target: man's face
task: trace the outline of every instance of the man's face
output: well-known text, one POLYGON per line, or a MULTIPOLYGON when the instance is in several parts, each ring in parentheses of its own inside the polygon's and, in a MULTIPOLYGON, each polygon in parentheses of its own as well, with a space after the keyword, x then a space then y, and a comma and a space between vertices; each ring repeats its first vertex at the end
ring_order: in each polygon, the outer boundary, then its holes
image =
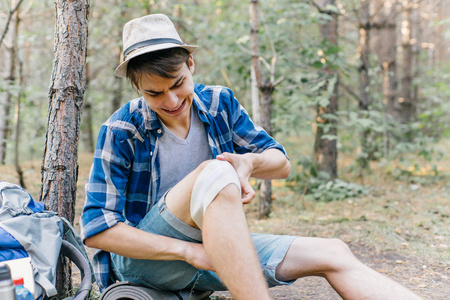
POLYGON ((194 84, 192 76, 194 69, 194 64, 192 54, 189 59, 189 68, 184 62, 179 71, 173 74, 175 78, 167 78, 151 74, 147 74, 142 77, 138 88, 149 106, 157 114, 167 127, 183 124, 189 124, 190 110, 193 101, 194 91, 194 84))

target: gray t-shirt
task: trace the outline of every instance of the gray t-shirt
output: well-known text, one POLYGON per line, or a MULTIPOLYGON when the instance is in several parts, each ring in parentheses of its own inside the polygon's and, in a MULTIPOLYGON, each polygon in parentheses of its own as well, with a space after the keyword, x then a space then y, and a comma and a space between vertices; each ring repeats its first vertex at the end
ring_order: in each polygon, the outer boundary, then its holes
POLYGON ((159 138, 157 143, 161 174, 160 186, 157 199, 160 199, 166 192, 174 186, 204 161, 213 158, 211 150, 208 143, 206 131, 204 125, 199 118, 196 109, 192 106, 191 113, 191 121, 189 133, 186 139, 182 139, 173 134, 161 121, 164 130, 163 135, 159 138))

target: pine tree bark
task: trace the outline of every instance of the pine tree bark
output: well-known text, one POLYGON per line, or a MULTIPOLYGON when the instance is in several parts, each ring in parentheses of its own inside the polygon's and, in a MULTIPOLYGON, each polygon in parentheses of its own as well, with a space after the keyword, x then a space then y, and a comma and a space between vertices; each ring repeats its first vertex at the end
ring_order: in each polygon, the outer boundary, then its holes
MULTIPOLYGON (((57 0, 56 5, 56 16, 54 62, 49 93, 48 121, 47 125, 46 140, 42 165, 40 198, 49 209, 58 212, 58 215, 63 216, 73 223, 74 219, 76 194, 76 186, 78 175, 78 145, 81 111, 86 84, 86 60, 89 0, 57 0)), ((71 289, 71 271, 67 262, 62 262, 62 269, 57 272, 57 281, 58 299, 64 298, 71 289)))
MULTIPOLYGON (((337 139, 322 138, 325 135, 337 136, 336 120, 333 118, 325 117, 324 114, 336 116, 338 105, 338 79, 336 79, 332 92, 329 98, 329 104, 325 107, 317 105, 316 110, 316 118, 317 128, 314 147, 314 158, 319 171, 327 173, 332 178, 337 178, 337 139), (325 126, 330 127, 326 133, 325 131, 325 126)), ((336 45, 338 44, 338 37, 337 33, 338 25, 338 17, 335 12, 322 10, 322 12, 330 15, 332 20, 319 26, 322 38, 328 40, 331 44, 336 45)), ((338 74, 328 66, 325 66, 325 71, 328 82, 324 88, 327 89, 331 79, 334 78, 338 78, 338 74)), ((329 5, 336 6, 336 0, 324 0, 320 2, 319 7, 323 8, 329 5)))

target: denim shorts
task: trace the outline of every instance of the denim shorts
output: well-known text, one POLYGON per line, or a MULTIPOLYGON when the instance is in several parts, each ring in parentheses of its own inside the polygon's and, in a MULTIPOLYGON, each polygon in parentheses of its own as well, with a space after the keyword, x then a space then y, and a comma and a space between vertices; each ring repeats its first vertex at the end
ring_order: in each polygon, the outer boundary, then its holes
MULTIPOLYGON (((119 280, 132 282, 153 288, 167 290, 195 289, 197 290, 220 291, 226 290, 226 288, 215 272, 210 271, 200 270, 189 264, 183 261, 140 260, 125 257, 111 253, 113 268, 114 273, 119 280)), ((202 243, 201 231, 186 224, 177 218, 167 209, 163 198, 149 212, 140 222, 137 226, 141 230, 182 240, 197 243, 202 243)), ((291 244, 296 237, 283 235, 251 234, 252 239, 256 250, 258 254, 259 260, 269 287, 280 285, 287 285, 293 282, 286 282, 280 281, 275 278, 275 269, 285 256, 291 244)))

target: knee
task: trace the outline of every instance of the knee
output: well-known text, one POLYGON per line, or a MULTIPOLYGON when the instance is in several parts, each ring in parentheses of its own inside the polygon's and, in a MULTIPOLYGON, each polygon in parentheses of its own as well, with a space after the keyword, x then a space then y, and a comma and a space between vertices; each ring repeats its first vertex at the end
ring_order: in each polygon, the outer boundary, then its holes
POLYGON ((225 196, 224 199, 228 199, 232 201, 240 201, 240 184, 238 176, 233 166, 229 162, 216 160, 209 160, 202 163, 197 169, 198 175, 193 186, 191 198, 191 215, 192 219, 200 229, 202 228, 203 216, 210 203, 220 194, 225 196))
POLYGON ((230 163, 226 161, 222 161, 214 159, 210 159, 201 163, 196 170, 197 174, 197 178, 194 183, 193 190, 197 189, 197 192, 201 192, 200 190, 211 192, 213 188, 217 193, 228 194, 233 193, 233 191, 237 191, 237 189, 233 189, 227 188, 229 185, 233 185, 237 186, 240 193, 240 188, 241 188, 236 170, 234 168, 230 163))
POLYGON ((348 245, 339 239, 328 239, 328 250, 327 256, 329 260, 329 264, 334 271, 340 271, 348 268, 352 266, 357 261, 358 261, 351 251, 348 245))

